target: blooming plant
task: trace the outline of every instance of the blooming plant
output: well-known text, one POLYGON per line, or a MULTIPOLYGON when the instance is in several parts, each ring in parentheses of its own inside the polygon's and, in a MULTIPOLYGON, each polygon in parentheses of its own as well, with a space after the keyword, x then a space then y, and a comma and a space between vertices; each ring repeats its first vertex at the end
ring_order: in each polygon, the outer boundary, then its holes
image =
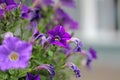
POLYGON ((0 80, 69 80, 70 77, 68 72, 65 72, 67 69, 75 74, 77 78, 81 77, 81 73, 79 67, 79 65, 70 61, 69 60, 70 57, 77 54, 80 55, 79 63, 81 63, 87 67, 88 68, 90 68, 90 64, 92 60, 97 59, 96 52, 92 47, 88 50, 83 50, 82 46, 83 46, 82 42, 77 38, 73 37, 72 33, 69 32, 69 30, 78 29, 78 23, 69 16, 62 8, 62 6, 70 7, 71 8, 75 8, 75 4, 74 0, 32 0, 32 5, 28 6, 23 0, 0 0, 0 80))

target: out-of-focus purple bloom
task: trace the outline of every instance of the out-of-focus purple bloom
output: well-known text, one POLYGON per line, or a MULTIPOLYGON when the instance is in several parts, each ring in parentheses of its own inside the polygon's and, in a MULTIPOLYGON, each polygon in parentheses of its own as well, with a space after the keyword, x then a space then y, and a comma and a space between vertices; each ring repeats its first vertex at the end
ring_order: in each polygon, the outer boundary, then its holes
POLYGON ((50 42, 51 44, 55 44, 59 46, 66 47, 67 47, 67 42, 65 42, 71 38, 71 37, 69 33, 65 32, 64 28, 61 26, 56 26, 53 30, 49 30, 48 33, 48 34, 50 37, 50 42))
POLYGON ((90 65, 93 60, 96 59, 97 59, 97 55, 95 50, 93 48, 89 48, 89 50, 88 51, 82 50, 81 53, 83 55, 86 57, 83 61, 82 64, 85 65, 90 69, 91 67, 91 65, 90 65))
POLYGON ((2 9, 0 9, 0 15, 1 17, 4 13, 4 10, 2 9))
POLYGON ((14 4, 16 2, 13 0, 0 0, 0 4, 5 3, 6 3, 6 5, 14 4))
POLYGON ((7 5, 15 4, 17 3, 13 0, 4 0, 7 5))
POLYGON ((40 10, 41 12, 41 7, 35 7, 30 13, 30 24, 31 28, 37 27, 37 23, 38 25, 37 21, 41 19, 41 14, 40 10))
POLYGON ((81 76, 80 71, 80 70, 76 65, 71 62, 67 62, 66 65, 68 67, 73 70, 76 76, 76 78, 79 78, 81 76))
POLYGON ((81 64, 89 69, 91 69, 91 64, 93 60, 87 57, 88 58, 84 58, 81 63, 83 63, 81 64))
POLYGON ((90 65, 92 61, 92 59, 87 58, 86 63, 87 68, 89 68, 90 70, 91 66, 92 65, 90 65))
POLYGON ((91 48, 89 48, 89 52, 91 55, 93 59, 97 59, 97 51, 96 53, 95 49, 91 48))
POLYGON ((33 29, 37 27, 38 25, 37 21, 32 21, 31 20, 30 25, 28 29, 33 29))
POLYGON ((41 17, 41 12, 40 14, 41 8, 40 7, 36 7, 36 9, 35 7, 31 13, 31 17, 30 21, 32 22, 33 21, 39 20, 41 17))
POLYGON ((0 4, 5 3, 6 5, 5 10, 10 11, 11 9, 15 9, 19 6, 18 5, 14 0, 0 0, 0 4))
POLYGON ((29 12, 31 11, 29 7, 27 5, 23 5, 21 9, 21 18, 29 18, 29 12))
POLYGON ((52 80, 52 77, 55 76, 55 69, 53 65, 51 64, 43 64, 35 68, 35 70, 39 70, 46 69, 48 72, 49 70, 50 76, 50 80, 52 80))
POLYGON ((10 69, 27 68, 26 67, 28 66, 28 62, 31 57, 32 49, 32 48, 31 44, 28 43, 24 41, 22 41, 15 37, 10 37, 8 38, 3 40, 3 42, 1 46, 0 47, 0 53, 1 51, 0 56, 0 69, 3 71, 10 69))
POLYGON ((78 23, 72 19, 70 17, 67 13, 62 10, 63 9, 58 8, 55 12, 55 18, 57 19, 58 23, 59 24, 63 25, 65 28, 72 29, 77 29, 78 27, 78 23))
POLYGON ((52 23, 51 21, 47 23, 45 27, 46 27, 47 31, 51 29, 50 28, 52 23))
POLYGON ((37 75, 33 75, 29 73, 27 73, 27 75, 26 80, 40 80, 40 78, 39 74, 37 75))
POLYGON ((50 5, 54 2, 52 0, 42 0, 45 5, 50 5))
POLYGON ((0 0, 0 4, 4 3, 6 1, 4 0, 0 0))
POLYGON ((5 9, 8 11, 12 10, 13 8, 14 10, 17 9, 18 5, 19 4, 9 4, 11 5, 7 5, 5 9))
POLYGON ((33 0, 34 4, 37 5, 39 4, 39 6, 44 5, 48 6, 52 4, 54 2, 51 0, 33 0))
POLYGON ((74 8, 75 6, 75 1, 73 0, 60 0, 61 3, 65 6, 71 7, 74 8))

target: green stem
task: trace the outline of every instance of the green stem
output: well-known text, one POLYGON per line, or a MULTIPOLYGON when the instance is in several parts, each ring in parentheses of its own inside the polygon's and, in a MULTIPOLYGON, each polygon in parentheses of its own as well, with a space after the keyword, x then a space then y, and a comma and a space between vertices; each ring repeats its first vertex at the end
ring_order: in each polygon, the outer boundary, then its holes
POLYGON ((24 35, 23 26, 21 22, 20 29, 20 38, 23 39, 23 33, 24 35))

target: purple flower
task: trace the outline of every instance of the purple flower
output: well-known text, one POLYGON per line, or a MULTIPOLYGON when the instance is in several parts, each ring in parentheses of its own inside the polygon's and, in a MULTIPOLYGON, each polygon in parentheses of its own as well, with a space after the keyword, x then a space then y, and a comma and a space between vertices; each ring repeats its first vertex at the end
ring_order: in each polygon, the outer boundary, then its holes
POLYGON ((4 0, 7 5, 16 4, 14 0, 4 0))
POLYGON ((27 73, 27 75, 26 80, 40 80, 40 76, 38 75, 33 75, 29 73, 27 73))
POLYGON ((45 5, 49 5, 53 3, 53 1, 51 0, 42 0, 45 5))
POLYGON ((91 48, 89 48, 89 52, 91 55, 92 59, 97 59, 97 51, 96 53, 95 49, 91 48))
POLYGON ((67 42, 65 42, 71 38, 71 37, 69 33, 65 32, 64 28, 61 26, 56 26, 53 30, 49 30, 48 33, 48 34, 50 37, 50 42, 51 44, 55 44, 59 46, 66 47, 67 47, 67 42))
POLYGON ((5 9, 8 11, 12 10, 13 8, 14 10, 18 8, 18 4, 9 4, 11 5, 7 5, 5 9))
POLYGON ((39 39, 42 35, 40 34, 38 29, 34 29, 33 35, 32 36, 34 39, 35 40, 39 39))
POLYGON ((6 1, 4 0, 0 0, 0 4, 4 3, 6 1))
POLYGON ((1 17, 4 13, 4 10, 2 9, 0 9, 0 15, 1 17))
POLYGON ((92 59, 87 58, 86 63, 87 68, 89 68, 90 70, 91 66, 92 59))
POLYGON ((0 69, 3 71, 10 69, 16 69, 20 68, 24 69, 25 68, 28 66, 28 62, 31 56, 32 52, 32 46, 28 43, 24 41, 22 41, 15 37, 10 37, 8 38, 3 40, 3 42, 1 46, 0 47, 0 53, 1 51, 0 58, 0 69))
POLYGON ((76 78, 79 78, 81 76, 80 71, 80 69, 74 64, 70 62, 66 63, 66 66, 73 70, 76 76, 76 78))
POLYGON ((89 48, 89 50, 87 51, 83 50, 82 49, 81 54, 85 55, 86 59, 83 60, 83 65, 86 65, 88 69, 89 68, 90 70, 91 66, 91 62, 95 59, 97 59, 97 55, 95 50, 93 48, 89 48))
POLYGON ((18 5, 14 0, 0 0, 0 4, 5 3, 6 5, 5 10, 10 11, 11 9, 15 9, 19 6, 18 5))
POLYGON ((43 64, 41 65, 36 67, 35 70, 39 70, 46 69, 50 74, 50 80, 52 80, 52 77, 55 76, 55 69, 53 65, 51 64, 43 64))
POLYGON ((35 41, 39 40, 40 44, 44 45, 45 41, 46 43, 46 39, 45 35, 39 32, 38 29, 34 29, 34 31, 30 41, 32 44, 36 42, 35 41))
POLYGON ((36 27, 37 27, 37 23, 38 25, 37 21, 41 19, 41 7, 35 7, 30 13, 30 20, 31 28, 36 27))
POLYGON ((42 7, 36 7, 36 9, 35 7, 31 13, 31 21, 30 19, 31 23, 33 21, 39 20, 41 17, 41 12, 40 14, 41 8, 42 7))
POLYGON ((66 12, 63 12, 65 11, 60 8, 58 8, 55 12, 55 18, 57 19, 58 23, 59 24, 63 25, 65 28, 72 29, 77 29, 78 27, 78 23, 72 19, 70 17, 66 12))
POLYGON ((96 51, 92 48, 89 48, 88 55, 86 62, 87 67, 90 68, 92 67, 90 65, 93 60, 93 59, 97 59, 96 51))
POLYGON ((21 18, 29 18, 29 15, 30 9, 27 5, 23 5, 21 9, 21 18))
POLYGON ((15 3, 15 1, 13 0, 0 0, 0 4, 5 3, 6 3, 6 5, 16 4, 15 3))
POLYGON ((73 0, 60 0, 60 1, 64 6, 73 7, 71 8, 75 7, 75 1, 73 0))
POLYGON ((69 46, 69 50, 71 50, 73 52, 81 52, 82 49, 82 45, 83 46, 81 41, 77 38, 70 38, 72 39, 68 40, 69 46), (74 46, 69 44, 74 43, 76 44, 74 46))
POLYGON ((74 49, 75 52, 81 52, 82 48, 82 42, 77 38, 73 38, 71 39, 76 45, 76 47, 74 49))
POLYGON ((34 4, 37 5, 39 4, 39 6, 44 5, 48 6, 52 4, 54 2, 51 0, 40 0, 42 1, 38 0, 33 0, 34 4))
POLYGON ((65 57, 68 58, 74 54, 74 53, 79 52, 77 53, 81 52, 82 48, 82 46, 83 46, 81 41, 77 38, 70 38, 72 39, 68 40, 67 39, 68 47, 67 49, 63 49, 63 48, 59 51, 63 53, 67 56, 65 57))
POLYGON ((29 25, 28 30, 32 29, 30 30, 32 30, 38 26, 38 25, 37 21, 31 21, 30 23, 30 27, 29 25))

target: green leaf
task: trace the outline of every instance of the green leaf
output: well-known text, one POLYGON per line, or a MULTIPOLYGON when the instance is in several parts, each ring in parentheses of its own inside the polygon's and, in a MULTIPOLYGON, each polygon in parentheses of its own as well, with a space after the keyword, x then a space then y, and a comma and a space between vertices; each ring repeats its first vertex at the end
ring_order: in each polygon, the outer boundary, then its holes
POLYGON ((40 75, 41 79, 42 80, 46 80, 46 76, 40 75))
POLYGON ((13 76, 12 77, 11 75, 9 80, 18 80, 18 78, 13 76))
POLYGON ((9 70, 9 72, 12 76, 14 74, 14 70, 9 70))
POLYGON ((3 73, 1 74, 0 75, 0 79, 3 80, 4 80, 8 79, 8 75, 3 73))
POLYGON ((52 51, 48 51, 48 54, 51 58, 53 56, 53 52, 52 51))

